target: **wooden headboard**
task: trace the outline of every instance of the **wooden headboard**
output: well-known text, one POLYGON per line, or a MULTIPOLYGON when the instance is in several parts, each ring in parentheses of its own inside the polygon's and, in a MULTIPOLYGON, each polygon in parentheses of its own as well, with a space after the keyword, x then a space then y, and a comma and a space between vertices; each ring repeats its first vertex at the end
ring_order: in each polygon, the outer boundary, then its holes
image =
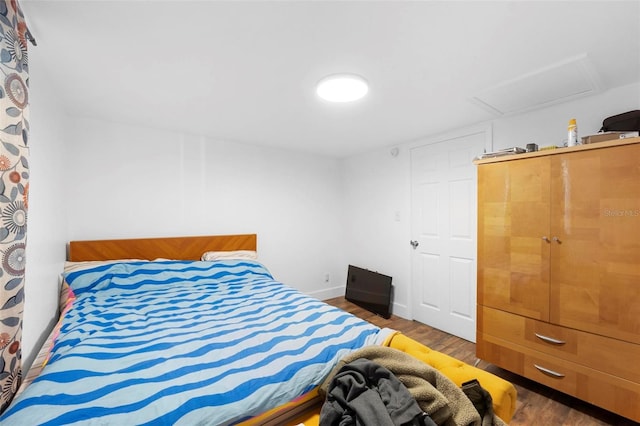
POLYGON ((159 258, 182 260, 199 260, 205 251, 257 250, 257 234, 239 234, 237 235, 200 236, 156 238, 126 239, 82 241, 70 241, 68 248, 68 261, 88 261, 126 259, 142 259, 151 260, 159 258))

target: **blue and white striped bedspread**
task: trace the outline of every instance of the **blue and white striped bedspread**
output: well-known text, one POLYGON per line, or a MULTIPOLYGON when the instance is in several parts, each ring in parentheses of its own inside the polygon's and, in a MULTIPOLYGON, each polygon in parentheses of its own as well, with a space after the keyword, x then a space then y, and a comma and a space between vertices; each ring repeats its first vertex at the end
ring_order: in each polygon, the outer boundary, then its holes
POLYGON ((66 278, 77 298, 65 316, 49 362, 41 374, 16 400, 0 420, 2 424, 20 425, 105 424, 123 425, 194 424, 232 424, 274 408, 308 392, 321 383, 338 359, 353 350, 371 344, 380 344, 386 331, 277 282, 261 264, 256 262, 227 260, 218 262, 190 262, 176 261, 117 263, 67 274, 66 278))

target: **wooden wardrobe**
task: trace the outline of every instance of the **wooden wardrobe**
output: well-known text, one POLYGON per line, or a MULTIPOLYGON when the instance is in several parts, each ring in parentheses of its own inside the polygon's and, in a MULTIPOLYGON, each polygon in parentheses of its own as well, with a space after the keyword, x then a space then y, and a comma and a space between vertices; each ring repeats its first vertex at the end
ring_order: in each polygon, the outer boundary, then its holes
POLYGON ((496 365, 636 421, 640 421, 640 137, 580 146, 478 160, 478 280, 477 357, 496 365))

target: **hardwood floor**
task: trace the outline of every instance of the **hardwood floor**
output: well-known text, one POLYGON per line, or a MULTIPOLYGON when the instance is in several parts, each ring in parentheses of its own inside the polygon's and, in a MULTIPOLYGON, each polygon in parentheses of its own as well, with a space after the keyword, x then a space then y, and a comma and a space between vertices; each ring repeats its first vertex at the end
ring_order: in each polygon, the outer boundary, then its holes
MULTIPOLYGON (((480 361, 478 367, 503 378, 514 384, 518 393, 516 411, 510 425, 561 425, 574 426, 609 425, 624 426, 639 425, 637 423, 542 385, 506 371, 484 361, 480 361)), ((454 357, 472 365, 476 362, 475 351, 475 344, 418 322, 408 320, 392 315, 390 319, 385 319, 362 308, 341 297, 325 300, 325 302, 349 312, 380 327, 387 327, 401 332, 433 349, 454 357)))

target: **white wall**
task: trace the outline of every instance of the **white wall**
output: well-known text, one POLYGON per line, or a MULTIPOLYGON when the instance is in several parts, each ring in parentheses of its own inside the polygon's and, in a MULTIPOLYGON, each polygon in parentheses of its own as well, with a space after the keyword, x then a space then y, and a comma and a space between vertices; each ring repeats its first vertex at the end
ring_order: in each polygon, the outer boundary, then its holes
POLYGON ((58 280, 66 255, 65 244, 67 240, 66 219, 66 202, 63 178, 65 167, 65 141, 68 136, 68 118, 61 112, 54 91, 36 58, 30 57, 31 72, 30 77, 30 157, 29 161, 30 167, 26 274, 25 281, 25 300, 23 320, 23 370, 30 366, 39 348, 56 320, 58 305, 58 280))
POLYGON ((392 276, 394 289, 393 300, 395 314, 408 317, 408 284, 410 277, 410 201, 409 197, 410 171, 409 152, 401 146, 397 156, 391 156, 390 148, 348 158, 342 162, 344 187, 344 217, 348 248, 346 263, 392 276))
POLYGON ((238 143, 218 141, 198 136, 77 117, 69 140, 68 223, 70 239, 92 239, 243 233, 258 233, 259 259, 266 264, 277 279, 320 298, 335 296, 334 282, 325 283, 324 278, 328 272, 333 282, 343 269, 342 197, 339 165, 336 159, 238 143))
MULTIPOLYGON (((412 238, 410 223, 410 167, 409 148, 446 139, 446 135, 434 135, 394 146, 399 148, 399 156, 393 157, 390 152, 392 146, 342 160, 344 180, 345 228, 348 238, 346 262, 393 276, 394 294, 393 313, 408 318, 412 317, 409 300, 411 255, 409 242, 412 238)), ((567 139, 567 125, 570 118, 577 118, 579 136, 597 133, 605 117, 640 108, 640 84, 633 84, 588 97, 542 109, 478 124, 480 126, 491 126, 493 135, 493 150, 516 146, 524 147, 528 143, 536 143, 540 146, 551 145, 560 145, 567 139)), ((463 128, 450 133, 459 133, 463 128)))

